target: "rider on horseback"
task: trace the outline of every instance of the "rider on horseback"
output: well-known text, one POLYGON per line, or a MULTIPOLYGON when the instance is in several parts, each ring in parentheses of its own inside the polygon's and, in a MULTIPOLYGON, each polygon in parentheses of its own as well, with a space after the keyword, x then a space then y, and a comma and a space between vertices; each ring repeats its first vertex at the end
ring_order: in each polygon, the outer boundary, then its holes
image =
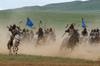
POLYGON ((45 35, 48 36, 49 32, 49 29, 45 30, 43 31, 45 31, 45 35))
POLYGON ((54 30, 53 32, 52 28, 50 28, 49 33, 51 36, 54 34, 54 30))
POLYGON ((90 35, 90 39, 92 39, 94 35, 94 30, 92 28, 90 35))
POLYGON ((97 31, 95 28, 94 30, 94 34, 95 38, 99 38, 99 29, 97 27, 97 31))
POLYGON ((19 35, 22 34, 20 27, 17 27, 18 33, 19 35))
POLYGON ((33 32, 32 29, 30 33, 33 35, 35 34, 33 32))
POLYGON ((97 27, 97 33, 99 37, 99 29, 97 27))
POLYGON ((26 35, 29 35, 29 30, 27 28, 26 33, 26 35))
POLYGON ((55 33, 52 28, 50 28, 49 33, 49 40, 51 40, 55 41, 56 40, 56 36, 55 33))
POLYGON ((12 34, 10 38, 9 43, 10 44, 12 45, 13 40, 16 34, 18 34, 18 30, 16 29, 16 25, 15 24, 12 26, 10 26, 9 31, 11 31, 12 34))
POLYGON ((25 35, 26 33, 25 27, 22 31, 22 34, 25 35))
POLYGON ((30 34, 31 39, 33 39, 34 35, 33 31, 31 29, 30 34))
POLYGON ((92 28, 90 35, 91 36, 93 36, 94 32, 92 28))
POLYGON ((37 44, 38 43, 40 39, 44 36, 43 33, 42 27, 41 29, 40 27, 37 33, 36 33, 38 36, 37 44))
POLYGON ((84 36, 88 36, 88 33, 86 28, 85 27, 83 31, 82 32, 83 37, 84 36))
POLYGON ((67 40, 67 41, 71 41, 69 40, 73 37, 76 37, 77 39, 77 43, 79 40, 79 32, 78 34, 77 29, 76 31, 73 24, 72 23, 68 30, 66 30, 64 31, 69 33, 67 40))

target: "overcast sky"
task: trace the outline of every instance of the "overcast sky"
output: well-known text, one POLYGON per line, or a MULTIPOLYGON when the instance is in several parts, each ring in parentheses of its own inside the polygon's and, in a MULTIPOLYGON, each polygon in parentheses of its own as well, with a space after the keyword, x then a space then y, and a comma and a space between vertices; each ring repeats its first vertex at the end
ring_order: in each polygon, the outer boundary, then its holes
MULTIPOLYGON (((38 5, 42 6, 48 4, 55 3, 66 2, 77 1, 75 0, 0 0, 0 10, 9 9, 18 8, 26 6, 33 6, 38 5)), ((85 0, 76 0, 79 1, 87 1, 85 0)))

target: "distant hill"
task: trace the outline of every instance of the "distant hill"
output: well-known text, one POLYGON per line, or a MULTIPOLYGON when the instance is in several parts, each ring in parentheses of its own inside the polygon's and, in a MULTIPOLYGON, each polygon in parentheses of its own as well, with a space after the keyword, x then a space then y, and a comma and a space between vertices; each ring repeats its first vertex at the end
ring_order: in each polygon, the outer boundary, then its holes
POLYGON ((55 12, 68 13, 77 13, 90 14, 100 14, 100 0, 90 0, 88 1, 83 1, 85 2, 81 1, 75 1, 71 2, 59 3, 50 4, 43 6, 29 6, 15 9, 9 9, 12 11, 27 11, 40 12, 55 12))

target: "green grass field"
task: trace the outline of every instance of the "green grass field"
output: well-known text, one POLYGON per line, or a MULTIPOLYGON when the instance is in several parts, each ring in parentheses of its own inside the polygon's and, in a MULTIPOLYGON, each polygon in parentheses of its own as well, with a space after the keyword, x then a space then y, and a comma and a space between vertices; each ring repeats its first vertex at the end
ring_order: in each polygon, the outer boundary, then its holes
MULTIPOLYGON (((82 21, 82 17, 83 17, 86 24, 87 26, 88 24, 89 28, 94 28, 93 26, 97 26, 95 28, 97 28, 98 27, 99 28, 100 15, 96 15, 82 14, 77 14, 63 13, 57 13, 43 12, 19 12, 5 11, 0 11, 0 24, 3 24, 5 27, 11 25, 9 24, 14 24, 14 23, 18 25, 19 25, 19 22, 22 21, 24 22, 20 25, 22 27, 20 28, 25 28, 26 20, 27 22, 27 19, 28 15, 30 19, 34 24, 35 28, 36 26, 36 31, 39 27, 39 23, 40 19, 43 23, 41 25, 42 29, 43 28, 45 27, 45 23, 46 21, 46 26, 48 28, 52 27, 56 30, 63 29, 65 29, 65 25, 67 24, 76 23, 78 26, 80 23, 80 29, 81 27, 82 21)), ((26 28, 31 29, 29 27, 26 28)))
POLYGON ((15 65, 13 64, 18 65, 18 64, 21 65, 31 65, 29 64, 33 65, 37 63, 37 66, 39 64, 43 66, 46 66, 46 64, 50 66, 50 64, 52 65, 53 64, 58 64, 55 66, 59 66, 59 63, 61 65, 65 64, 66 65, 73 65, 73 64, 77 66, 78 65, 100 65, 100 61, 94 61, 90 60, 78 59, 64 58, 60 57, 50 57, 38 56, 26 55, 22 55, 18 54, 20 55, 0 55, 0 65, 15 65), (47 63, 50 62, 51 62, 51 63, 47 63))

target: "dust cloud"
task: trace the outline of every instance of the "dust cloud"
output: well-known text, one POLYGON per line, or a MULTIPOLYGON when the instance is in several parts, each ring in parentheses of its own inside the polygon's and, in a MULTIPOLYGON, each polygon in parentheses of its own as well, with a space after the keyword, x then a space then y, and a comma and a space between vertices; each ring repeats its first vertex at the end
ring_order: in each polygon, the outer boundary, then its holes
MULTIPOLYGON (((63 38, 61 37, 63 33, 58 33, 56 36, 56 42, 54 43, 48 43, 42 46, 35 46, 35 43, 33 42, 34 43, 26 41, 22 41, 19 46, 18 54, 34 55, 45 56, 61 57, 63 57, 76 58, 83 59, 92 60, 96 60, 100 58, 100 44, 99 44, 95 46, 94 45, 92 46, 89 44, 84 44, 84 43, 80 45, 75 47, 75 50, 70 53, 71 52, 68 53, 67 51, 62 53, 60 50, 60 47, 62 43, 63 39, 67 37, 65 35, 63 38)), ((9 52, 7 48, 7 44, 10 34, 7 29, 8 28, 3 28, 5 29, 0 29, 1 30, 0 35, 0 41, 1 39, 0 44, 0 54, 8 54, 9 52)))

